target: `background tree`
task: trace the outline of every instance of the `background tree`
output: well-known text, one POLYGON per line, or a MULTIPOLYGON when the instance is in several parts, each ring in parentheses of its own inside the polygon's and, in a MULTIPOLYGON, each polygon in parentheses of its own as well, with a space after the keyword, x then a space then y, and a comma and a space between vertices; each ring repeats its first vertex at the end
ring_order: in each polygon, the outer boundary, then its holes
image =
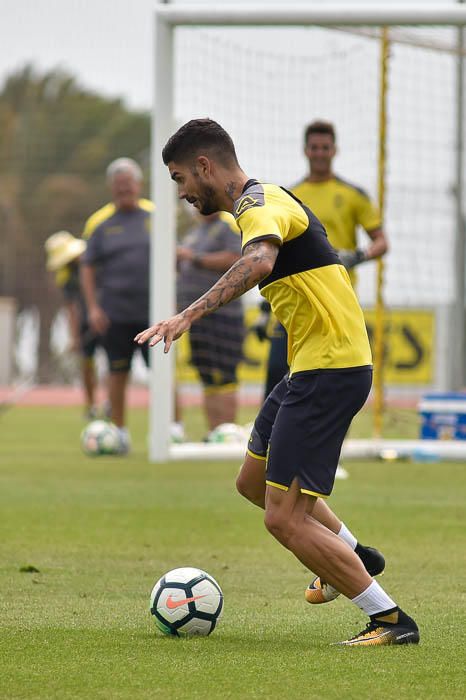
POLYGON ((50 325, 61 299, 45 269, 44 241, 53 232, 63 229, 80 236, 86 217, 109 199, 105 179, 105 169, 113 159, 122 156, 134 157, 143 167, 147 164, 150 140, 150 118, 148 114, 128 110, 121 100, 104 98, 81 87, 72 76, 57 70, 39 74, 30 65, 8 77, 0 89, 0 294, 15 297, 20 308, 37 307, 40 314, 39 380, 45 382, 52 378, 49 357, 50 325))

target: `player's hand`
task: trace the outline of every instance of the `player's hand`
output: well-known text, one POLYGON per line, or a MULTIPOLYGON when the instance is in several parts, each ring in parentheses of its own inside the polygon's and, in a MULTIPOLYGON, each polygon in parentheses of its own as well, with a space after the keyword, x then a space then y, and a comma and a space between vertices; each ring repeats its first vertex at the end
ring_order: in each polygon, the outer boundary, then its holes
POLYGON ((347 271, 351 269, 363 262, 367 260, 366 254, 363 250, 359 249, 351 250, 342 249, 336 251, 340 259, 341 263, 347 271))
POLYGON ((88 315, 88 319, 89 325, 94 332, 99 335, 104 335, 110 325, 110 321, 109 319, 101 307, 96 306, 89 309, 88 315))
POLYGON ((149 341, 149 346, 153 347, 161 341, 165 340, 164 353, 168 353, 173 341, 181 337, 184 333, 190 329, 191 323, 185 314, 180 313, 166 321, 162 321, 141 332, 134 338, 135 342, 141 345, 149 341))
POLYGON ((189 261, 187 262, 193 261, 194 255, 194 251, 187 247, 181 246, 177 246, 176 251, 176 256, 177 262, 189 261))

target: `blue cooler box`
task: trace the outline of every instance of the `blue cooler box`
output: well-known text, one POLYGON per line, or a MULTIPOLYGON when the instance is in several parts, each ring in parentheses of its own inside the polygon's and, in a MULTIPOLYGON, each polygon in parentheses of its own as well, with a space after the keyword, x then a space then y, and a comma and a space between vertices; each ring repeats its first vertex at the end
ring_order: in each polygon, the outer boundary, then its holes
POLYGON ((466 393, 441 393, 437 394, 429 394, 423 397, 418 405, 418 410, 421 417, 421 439, 458 440, 466 440, 466 393))

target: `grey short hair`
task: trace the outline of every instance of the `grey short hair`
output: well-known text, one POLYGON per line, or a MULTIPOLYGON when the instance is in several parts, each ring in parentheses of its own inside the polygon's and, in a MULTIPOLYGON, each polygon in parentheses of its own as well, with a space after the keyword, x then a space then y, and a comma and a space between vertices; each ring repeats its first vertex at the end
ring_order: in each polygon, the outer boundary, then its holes
POLYGON ((106 173, 108 181, 111 182, 116 175, 122 173, 130 174, 136 181, 140 182, 143 178, 143 174, 141 169, 137 162, 130 158, 124 157, 120 157, 109 164, 106 173))

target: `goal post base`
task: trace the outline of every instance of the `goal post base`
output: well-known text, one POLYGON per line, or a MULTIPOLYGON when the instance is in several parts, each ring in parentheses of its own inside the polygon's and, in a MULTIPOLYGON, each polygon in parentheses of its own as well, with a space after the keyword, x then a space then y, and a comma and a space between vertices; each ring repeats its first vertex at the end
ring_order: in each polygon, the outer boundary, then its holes
MULTIPOLYGON (((387 461, 406 460, 419 461, 462 461, 466 459, 466 441, 406 440, 382 439, 378 440, 366 439, 350 439, 345 441, 342 451, 342 459, 381 459, 387 461)), ((173 461, 226 461, 230 460, 241 461, 244 457, 247 444, 226 444, 185 442, 185 443, 171 445, 169 451, 169 459, 173 461)))

